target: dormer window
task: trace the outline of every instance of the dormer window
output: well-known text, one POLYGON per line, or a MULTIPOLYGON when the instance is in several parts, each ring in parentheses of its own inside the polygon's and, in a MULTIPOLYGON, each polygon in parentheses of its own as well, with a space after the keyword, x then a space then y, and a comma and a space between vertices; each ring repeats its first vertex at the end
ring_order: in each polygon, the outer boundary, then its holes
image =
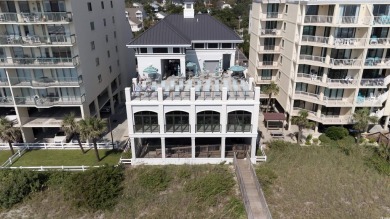
POLYGON ((189 9, 191 9, 191 4, 186 4, 186 8, 189 9))

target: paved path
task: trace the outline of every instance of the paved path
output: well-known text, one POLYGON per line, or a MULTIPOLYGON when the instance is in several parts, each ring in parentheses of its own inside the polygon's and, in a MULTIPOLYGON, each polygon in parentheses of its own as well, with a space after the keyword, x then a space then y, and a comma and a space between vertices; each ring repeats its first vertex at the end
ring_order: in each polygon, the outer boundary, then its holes
POLYGON ((240 172, 243 179, 243 183, 248 197, 251 210, 255 219, 260 219, 267 218, 267 215, 264 209, 267 207, 263 207, 261 201, 260 196, 256 188, 255 181, 253 181, 258 179, 254 179, 249 167, 250 164, 248 159, 237 159, 237 164, 240 172))

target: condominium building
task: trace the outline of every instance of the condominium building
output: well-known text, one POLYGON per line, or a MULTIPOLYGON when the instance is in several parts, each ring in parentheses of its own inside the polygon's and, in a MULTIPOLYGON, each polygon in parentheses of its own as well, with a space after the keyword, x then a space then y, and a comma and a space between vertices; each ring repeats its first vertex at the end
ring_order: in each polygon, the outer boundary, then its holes
POLYGON ((124 1, 101 0, 97 1, 85 0, 9 0, 0 2, 0 115, 13 119, 22 130, 24 142, 32 142, 36 140, 37 135, 54 131, 61 127, 62 119, 65 114, 74 112, 79 119, 91 116, 100 116, 99 111, 105 106, 111 108, 110 112, 114 113, 114 105, 124 98, 122 87, 131 82, 130 73, 135 73, 135 55, 124 46, 132 38, 130 26, 125 17, 124 1))
POLYGON ((304 0, 300 1, 286 0, 254 0, 251 11, 250 24, 251 41, 250 46, 249 72, 255 79, 255 83, 261 87, 273 81, 279 85, 280 92, 275 98, 280 106, 290 117, 297 115, 302 108, 309 112, 309 119, 323 125, 353 124, 352 115, 358 108, 367 107, 371 109, 372 114, 382 118, 381 123, 387 128, 390 112, 388 85, 390 81, 390 3, 384 0, 356 1, 324 0, 304 0))
POLYGON ((234 65, 236 45, 242 41, 236 33, 214 18, 207 14, 194 15, 194 1, 186 0, 185 4, 184 15, 169 15, 128 44, 129 48, 135 49, 140 73, 140 77, 133 80, 133 85, 125 90, 129 133, 132 152, 132 164, 191 164, 232 162, 234 153, 238 153, 242 157, 246 157, 248 152, 252 162, 255 162, 255 156, 257 137, 260 89, 253 86, 253 78, 245 78, 244 74, 236 74, 229 71, 222 71, 234 65))

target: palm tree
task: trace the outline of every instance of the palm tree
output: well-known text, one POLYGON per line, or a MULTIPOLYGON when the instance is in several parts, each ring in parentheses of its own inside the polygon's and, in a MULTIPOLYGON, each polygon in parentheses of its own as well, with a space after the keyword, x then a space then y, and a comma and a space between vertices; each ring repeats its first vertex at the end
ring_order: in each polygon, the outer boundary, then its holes
POLYGON ((298 133, 298 143, 301 143, 301 138, 303 129, 305 128, 310 129, 308 128, 313 128, 315 125, 316 124, 312 122, 307 119, 308 115, 308 112, 305 110, 300 110, 299 112, 299 116, 296 116, 292 117, 292 124, 297 125, 299 130, 298 133))
POLYGON ((267 102, 267 106, 266 111, 267 113, 270 106, 272 97, 272 95, 278 95, 279 91, 279 88, 277 84, 274 84, 276 83, 272 81, 268 86, 267 84, 265 90, 264 88, 264 93, 268 95, 269 95, 268 101, 267 102))
POLYGON ((5 142, 8 142, 12 155, 15 154, 12 144, 14 142, 18 141, 21 137, 21 132, 19 128, 13 127, 13 123, 14 122, 10 121, 4 117, 0 117, 0 139, 5 142))
POLYGON ((375 123, 378 121, 378 117, 374 116, 370 116, 370 110, 367 108, 361 108, 363 109, 356 110, 354 114, 353 115, 353 119, 355 123, 353 127, 358 131, 357 139, 359 143, 360 141, 362 131, 363 132, 367 132, 368 126, 371 123, 375 123))
POLYGON ((83 140, 92 140, 97 160, 100 161, 100 159, 97 147, 97 139, 106 131, 107 127, 107 123, 103 120, 99 118, 92 117, 88 117, 88 118, 80 120, 79 122, 80 136, 83 140))
POLYGON ((77 140, 77 141, 82 152, 84 154, 85 152, 82 146, 80 138, 80 134, 79 123, 76 122, 74 112, 71 112, 71 113, 64 116, 62 124, 61 129, 65 132, 66 136, 70 136, 74 135, 77 140))

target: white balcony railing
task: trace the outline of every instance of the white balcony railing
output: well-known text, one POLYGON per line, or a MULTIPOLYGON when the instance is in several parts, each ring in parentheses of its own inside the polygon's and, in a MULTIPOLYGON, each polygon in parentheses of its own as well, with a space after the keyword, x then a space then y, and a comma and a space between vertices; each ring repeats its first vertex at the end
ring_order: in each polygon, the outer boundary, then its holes
POLYGON ((279 36, 281 34, 281 30, 279 29, 260 29, 260 35, 268 35, 279 36))
POLYGON ((358 81, 357 79, 354 79, 350 77, 346 77, 345 79, 333 79, 327 78, 327 84, 333 86, 341 86, 339 87, 348 86, 352 86, 357 85, 358 81))
POLYGON ((372 46, 390 46, 390 38, 379 38, 373 37, 369 39, 369 45, 372 46))
POLYGON ((368 78, 365 78, 361 79, 360 85, 362 86, 369 87, 381 86, 385 86, 385 82, 384 84, 385 79, 383 78, 374 78, 370 79, 368 78))
POLYGON ((72 58, 47 58, 43 57, 31 58, 1 58, 0 61, 0 66, 7 67, 24 67, 31 66, 31 67, 35 66, 44 67, 44 66, 53 67, 59 66, 60 67, 73 67, 79 65, 78 56, 76 56, 72 58))
POLYGON ((338 46, 365 46, 367 41, 367 39, 365 38, 335 38, 333 44, 333 45, 338 46))
POLYGON ((324 123, 347 123, 351 122, 352 115, 326 115, 322 114, 321 117, 321 121, 324 123))
POLYGON ((35 12, 33 13, 0 13, 0 23, 47 23, 58 22, 63 23, 63 22, 67 23, 72 21, 72 13, 68 12, 35 12))
POLYGON ((320 100, 320 95, 318 94, 311 93, 303 91, 295 91, 295 96, 299 96, 304 97, 315 100, 320 100))
POLYGON ((0 38, 0 45, 20 45, 25 46, 44 45, 42 44, 51 45, 49 44, 58 45, 73 45, 75 42, 75 36, 73 35, 60 35, 40 36, 36 35, 32 36, 25 36, 25 37, 17 35, 1 35, 0 38))
POLYGON ((34 105, 38 107, 40 106, 43 107, 49 107, 59 105, 77 105, 81 104, 85 101, 85 97, 83 94, 82 96, 66 97, 58 97, 60 96, 52 97, 37 97, 39 96, 33 97, 15 97, 15 101, 16 105, 34 105))
POLYGON ((350 98, 335 98, 324 96, 324 101, 325 105, 330 106, 328 105, 343 106, 352 105, 352 100, 354 99, 350 98))
POLYGON ((22 77, 10 77, 10 81, 13 86, 21 86, 40 87, 61 86, 78 86, 78 85, 83 82, 77 77, 61 77, 55 78, 47 77, 43 76, 45 77, 36 78, 34 79, 22 77))
POLYGON ((261 68, 273 68, 278 67, 278 62, 274 61, 260 61, 258 67, 261 68))
POLYGON ((263 13, 262 16, 263 19, 279 19, 283 18, 283 14, 278 12, 266 12, 268 13, 263 13))
POLYGON ((326 57, 315 56, 311 55, 300 55, 300 60, 304 60, 318 62, 325 63, 326 57))
POLYGON ((380 66, 390 66, 390 58, 383 58, 385 59, 377 58, 373 58, 369 57, 365 59, 364 65, 368 67, 373 66, 371 67, 380 66))
POLYGON ((263 46, 259 46, 259 51, 272 52, 278 52, 280 51, 280 47, 279 46, 271 45, 265 45, 263 46))
POLYGON ((386 15, 382 15, 380 16, 374 16, 373 19, 373 25, 390 25, 390 16, 386 15))
POLYGON ((328 44, 329 42, 329 37, 316 36, 304 35, 302 37, 302 42, 306 43, 309 42, 323 44, 328 44))
POLYGON ((304 17, 304 23, 332 23, 333 19, 333 16, 317 15, 308 15, 304 17))
POLYGON ((337 67, 360 67, 362 64, 362 60, 360 59, 331 59, 331 65, 337 67))
POLYGON ((320 82, 322 81, 322 77, 320 76, 318 76, 314 74, 298 73, 297 74, 297 78, 299 78, 303 79, 307 81, 313 81, 320 82))
POLYGON ((370 96, 366 97, 362 96, 358 96, 356 100, 356 104, 358 105, 369 106, 380 106, 384 103, 383 102, 387 100, 388 94, 389 91, 386 91, 385 93, 377 95, 375 95, 371 93, 370 96))
POLYGON ((372 19, 371 18, 370 16, 365 16, 361 17, 355 16, 340 16, 338 22, 340 24, 359 24, 368 25, 370 24, 372 19))

